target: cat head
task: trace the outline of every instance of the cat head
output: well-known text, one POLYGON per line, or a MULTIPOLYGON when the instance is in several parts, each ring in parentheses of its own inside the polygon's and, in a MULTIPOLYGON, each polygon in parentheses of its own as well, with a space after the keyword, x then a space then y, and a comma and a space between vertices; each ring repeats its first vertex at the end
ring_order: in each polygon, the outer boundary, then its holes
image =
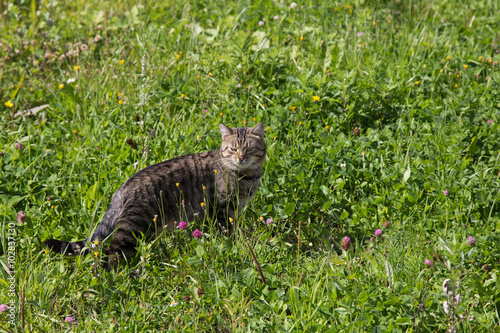
POLYGON ((251 128, 230 128, 222 124, 219 125, 223 140, 220 151, 221 151, 221 157, 225 167, 232 170, 237 170, 241 171, 260 168, 265 158, 266 150, 266 146, 263 139, 264 128, 262 122, 260 122, 251 128))

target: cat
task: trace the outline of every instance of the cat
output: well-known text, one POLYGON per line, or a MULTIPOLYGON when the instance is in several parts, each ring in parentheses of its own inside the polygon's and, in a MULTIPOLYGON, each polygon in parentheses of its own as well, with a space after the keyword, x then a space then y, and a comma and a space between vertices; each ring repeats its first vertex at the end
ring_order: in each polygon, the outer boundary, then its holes
POLYGON ((201 218, 207 214, 216 220, 221 230, 230 235, 233 231, 232 221, 236 219, 255 194, 259 186, 262 166, 266 155, 266 147, 263 137, 264 128, 261 121, 252 128, 230 128, 222 124, 218 125, 222 136, 222 143, 219 150, 181 156, 146 167, 131 177, 114 193, 107 211, 94 233, 82 241, 68 242, 48 238, 45 243, 52 251, 69 255, 83 254, 90 248, 85 246, 90 239, 90 246, 101 243, 109 237, 111 241, 109 247, 105 250, 106 260, 103 265, 108 270, 115 265, 124 256, 129 258, 135 254, 136 238, 142 235, 151 240, 164 229, 174 229, 177 221, 201 218))

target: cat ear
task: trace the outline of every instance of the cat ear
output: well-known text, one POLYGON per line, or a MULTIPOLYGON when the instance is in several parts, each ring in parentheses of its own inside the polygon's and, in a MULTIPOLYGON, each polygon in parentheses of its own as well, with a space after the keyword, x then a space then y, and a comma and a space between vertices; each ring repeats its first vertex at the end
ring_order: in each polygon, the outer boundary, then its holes
POLYGON ((249 133, 251 133, 258 136, 263 137, 264 130, 264 126, 263 126, 262 122, 260 122, 257 124, 249 130, 249 133))
POLYGON ((232 129, 222 124, 219 124, 219 126, 222 136, 223 140, 228 136, 234 134, 232 129))

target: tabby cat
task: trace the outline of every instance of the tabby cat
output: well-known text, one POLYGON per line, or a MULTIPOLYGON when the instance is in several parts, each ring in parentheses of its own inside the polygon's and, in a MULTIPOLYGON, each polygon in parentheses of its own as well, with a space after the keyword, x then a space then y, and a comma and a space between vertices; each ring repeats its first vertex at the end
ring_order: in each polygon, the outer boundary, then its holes
POLYGON ((252 128, 230 128, 222 124, 219 125, 223 141, 219 150, 181 156, 147 167, 131 177, 114 193, 107 211, 94 233, 83 241, 71 242, 49 239, 45 243, 51 250, 69 255, 80 254, 90 239, 91 244, 104 241, 110 235, 111 242, 105 253, 107 258, 106 269, 112 267, 122 255, 129 257, 135 253, 136 237, 143 235, 148 239, 152 239, 164 229, 174 229, 177 221, 201 218, 206 214, 216 219, 221 230, 231 235, 233 227, 232 222, 256 193, 259 185, 262 164, 265 158, 266 148, 263 138, 264 125, 260 122, 252 128))

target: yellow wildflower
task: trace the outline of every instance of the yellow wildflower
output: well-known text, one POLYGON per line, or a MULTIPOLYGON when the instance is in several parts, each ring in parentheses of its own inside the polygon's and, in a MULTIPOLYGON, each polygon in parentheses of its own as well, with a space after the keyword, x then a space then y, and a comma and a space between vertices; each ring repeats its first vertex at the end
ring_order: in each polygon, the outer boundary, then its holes
POLYGON ((223 113, 221 111, 220 116, 223 117, 223 113))
POLYGON ((59 89, 63 89, 64 88, 64 84, 60 84, 59 87, 59 89))
POLYGON ((93 245, 97 245, 95 246, 99 245, 99 241, 97 240, 96 239, 93 243, 95 244, 93 245))
POLYGON ((9 108, 13 107, 13 104, 10 100, 4 103, 6 107, 10 107, 9 108))
POLYGON ((122 65, 124 64, 124 60, 119 60, 119 64, 122 65))
POLYGON ((316 102, 320 100, 320 97, 315 95, 314 97, 313 95, 313 100, 316 102))
POLYGON ((179 187, 179 183, 176 183, 176 186, 179 187))
POLYGON ((290 108, 292 112, 294 112, 296 108, 296 106, 291 106, 290 108))
POLYGON ((420 82, 418 81, 416 81, 416 85, 419 85, 420 82))
POLYGON ((200 204, 202 208, 203 208, 205 204, 203 203, 205 202, 201 202, 200 204))
POLYGON ((325 125, 325 130, 328 130, 329 128, 328 124, 326 127, 325 125))
POLYGON ((74 66, 73 70, 74 68, 74 71, 78 71, 80 68, 80 66, 76 65, 78 66, 74 66))
POLYGON ((216 170, 215 168, 214 173, 217 174, 218 172, 217 168, 216 170))
POLYGON ((464 69, 467 69, 468 67, 468 65, 463 65, 464 69))
POLYGON ((233 220, 231 217, 230 218, 229 216, 229 220, 232 224, 233 220))
POLYGON ((75 128, 74 132, 75 136, 77 134, 77 130, 75 128))
POLYGON ((371 23, 373 24, 374 27, 376 24, 376 22, 371 23))
POLYGON ((181 99, 183 99, 187 96, 185 94, 181 94, 181 99))
POLYGON ((123 104, 123 100, 119 100, 118 102, 121 106, 123 104))
POLYGON ((299 41, 303 41, 306 39, 302 36, 301 35, 299 39, 301 40, 299 41))
POLYGON ((445 59, 447 60, 450 60, 451 58, 449 56, 445 59))
POLYGON ((206 188, 203 184, 202 188, 204 192, 206 189, 206 188))
POLYGON ((94 256, 97 257, 99 256, 99 252, 95 251, 97 252, 94 252, 94 256))
POLYGON ((212 77, 212 73, 209 72, 208 75, 210 77, 212 77))

